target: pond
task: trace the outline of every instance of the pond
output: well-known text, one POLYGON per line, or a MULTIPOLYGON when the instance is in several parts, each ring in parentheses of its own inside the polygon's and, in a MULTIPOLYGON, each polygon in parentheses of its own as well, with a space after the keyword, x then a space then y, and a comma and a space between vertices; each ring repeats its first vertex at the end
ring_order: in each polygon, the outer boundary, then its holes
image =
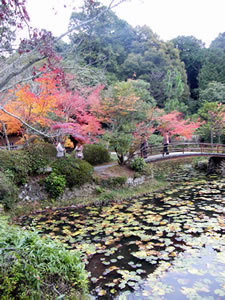
POLYGON ((208 177, 202 174, 198 174, 190 168, 169 175, 170 186, 163 191, 159 191, 133 199, 129 199, 120 203, 113 203, 102 206, 89 206, 82 209, 59 210, 46 214, 39 214, 23 220, 23 224, 37 228, 44 235, 49 235, 60 240, 71 250, 75 249, 80 251, 89 273, 90 285, 90 299, 180 299, 225 299, 225 179, 214 176, 208 177))

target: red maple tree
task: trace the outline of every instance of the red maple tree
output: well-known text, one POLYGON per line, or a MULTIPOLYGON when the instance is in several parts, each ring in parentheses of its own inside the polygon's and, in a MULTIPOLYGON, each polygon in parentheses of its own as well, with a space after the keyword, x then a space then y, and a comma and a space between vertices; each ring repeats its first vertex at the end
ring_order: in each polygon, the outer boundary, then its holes
POLYGON ((185 137, 186 139, 190 139, 194 133, 196 129, 200 127, 201 123, 199 118, 199 120, 195 122, 190 120, 191 119, 184 119, 183 114, 179 112, 175 111, 172 112, 158 117, 158 125, 157 129, 161 132, 162 136, 165 132, 169 132, 170 135, 173 136, 178 139, 181 137, 185 137))

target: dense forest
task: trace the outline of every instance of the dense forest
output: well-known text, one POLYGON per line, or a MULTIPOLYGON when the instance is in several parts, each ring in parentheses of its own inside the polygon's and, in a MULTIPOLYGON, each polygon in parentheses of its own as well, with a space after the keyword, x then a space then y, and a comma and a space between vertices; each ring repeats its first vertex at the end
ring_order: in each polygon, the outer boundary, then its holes
MULTIPOLYGON (((51 34, 44 30, 40 33, 34 32, 31 40, 22 40, 16 52, 12 50, 5 55, 5 49, 10 49, 9 41, 14 39, 10 25, 1 38, 2 51, 1 62, 2 69, 1 98, 1 125, 2 139, 8 135, 17 134, 23 136, 33 130, 37 133, 54 131, 72 137, 72 141, 81 139, 93 142, 105 133, 105 139, 112 143, 116 136, 124 136, 123 140, 131 140, 134 135, 139 136, 149 127, 148 137, 169 130, 174 137, 182 136, 189 140, 197 127, 197 134, 202 141, 209 142, 224 142, 225 70, 225 33, 220 33, 207 49, 203 42, 192 36, 180 36, 168 42, 163 41, 147 26, 141 26, 133 27, 125 21, 121 19, 110 9, 106 9, 100 2, 85 0, 80 11, 71 14, 68 32, 69 42, 64 42, 60 39, 53 38, 51 34), (193 123, 193 131, 181 135, 176 125, 169 127, 168 120, 187 120, 187 124, 193 123), (12 76, 7 73, 18 61, 21 65, 12 85, 12 76), (137 133, 134 129, 143 122, 148 124, 137 133), (130 106, 128 111, 121 112, 126 106, 130 106), (37 60, 34 51, 39 51, 37 60), (8 80, 10 84, 5 86, 8 80), (113 113, 118 117, 112 117, 113 113)), ((151 142, 155 140, 153 136, 151 142)))
MULTIPOLYGON (((161 108, 165 108, 168 112, 172 109, 177 109, 187 114, 197 113, 204 101, 214 102, 218 101, 224 104, 224 90, 225 76, 224 71, 225 39, 225 33, 220 33, 207 49, 203 42, 197 39, 193 36, 180 36, 168 42, 161 41, 157 33, 155 33, 147 26, 138 26, 134 28, 125 21, 119 18, 111 11, 110 11, 89 25, 82 26, 79 31, 74 34, 70 35, 70 44, 65 44, 62 42, 58 45, 57 50, 64 58, 64 63, 79 68, 84 67, 89 68, 89 78, 85 78, 83 73, 80 70, 78 77, 88 80, 86 83, 93 84, 100 82, 110 85, 118 81, 125 81, 129 79, 142 80, 149 92, 148 101, 151 101, 161 108), (104 72, 104 78, 100 77, 104 72)), ((91 6, 87 0, 82 12, 72 14, 70 20, 71 25, 81 22, 97 14, 103 9, 97 1, 91 6)))

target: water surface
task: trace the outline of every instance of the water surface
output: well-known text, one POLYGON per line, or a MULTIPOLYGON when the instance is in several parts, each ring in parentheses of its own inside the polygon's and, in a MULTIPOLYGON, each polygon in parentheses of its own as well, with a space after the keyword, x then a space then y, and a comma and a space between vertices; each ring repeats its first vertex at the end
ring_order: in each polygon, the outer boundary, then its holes
POLYGON ((171 184, 167 189, 142 196, 138 198, 117 203, 112 203, 101 207, 92 205, 82 209, 74 209, 50 213, 46 215, 39 214, 24 221, 40 230, 44 235, 48 234, 64 243, 71 251, 75 249, 80 251, 89 273, 91 299, 180 299, 225 299, 225 179, 214 176, 208 177, 201 174, 196 174, 191 168, 171 174, 168 178, 171 184))

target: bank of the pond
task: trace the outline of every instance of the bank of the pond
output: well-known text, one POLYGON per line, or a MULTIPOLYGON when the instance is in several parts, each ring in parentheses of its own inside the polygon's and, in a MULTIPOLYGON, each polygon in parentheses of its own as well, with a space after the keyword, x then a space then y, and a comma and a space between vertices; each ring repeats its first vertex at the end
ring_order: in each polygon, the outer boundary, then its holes
MULTIPOLYGON (((125 166, 113 165, 110 164, 107 168, 102 168, 102 171, 95 173, 95 183, 85 185, 80 188, 74 188, 73 191, 67 189, 66 193, 58 199, 51 199, 47 198, 40 200, 34 200, 26 199, 17 203, 9 212, 7 213, 16 218, 22 215, 29 215, 30 213, 34 213, 41 210, 54 210, 72 207, 83 207, 91 204, 99 206, 99 205, 103 205, 111 201, 115 201, 120 202, 126 199, 130 199, 134 197, 138 197, 150 192, 158 190, 162 190, 170 184, 166 176, 177 169, 183 168, 186 165, 192 167, 197 159, 189 158, 187 159, 177 160, 162 162, 155 162, 157 163, 147 165, 147 171, 143 174, 138 173, 129 169, 125 166), (140 184, 133 185, 129 184, 118 184, 116 180, 114 184, 102 184, 102 182, 112 182, 111 178, 115 179, 120 178, 134 179, 133 180, 141 178, 140 184), (69 192, 70 197, 66 198, 69 192)), ((34 194, 41 187, 33 185, 34 194)), ((32 190, 28 183, 26 186, 28 190, 32 190)))

